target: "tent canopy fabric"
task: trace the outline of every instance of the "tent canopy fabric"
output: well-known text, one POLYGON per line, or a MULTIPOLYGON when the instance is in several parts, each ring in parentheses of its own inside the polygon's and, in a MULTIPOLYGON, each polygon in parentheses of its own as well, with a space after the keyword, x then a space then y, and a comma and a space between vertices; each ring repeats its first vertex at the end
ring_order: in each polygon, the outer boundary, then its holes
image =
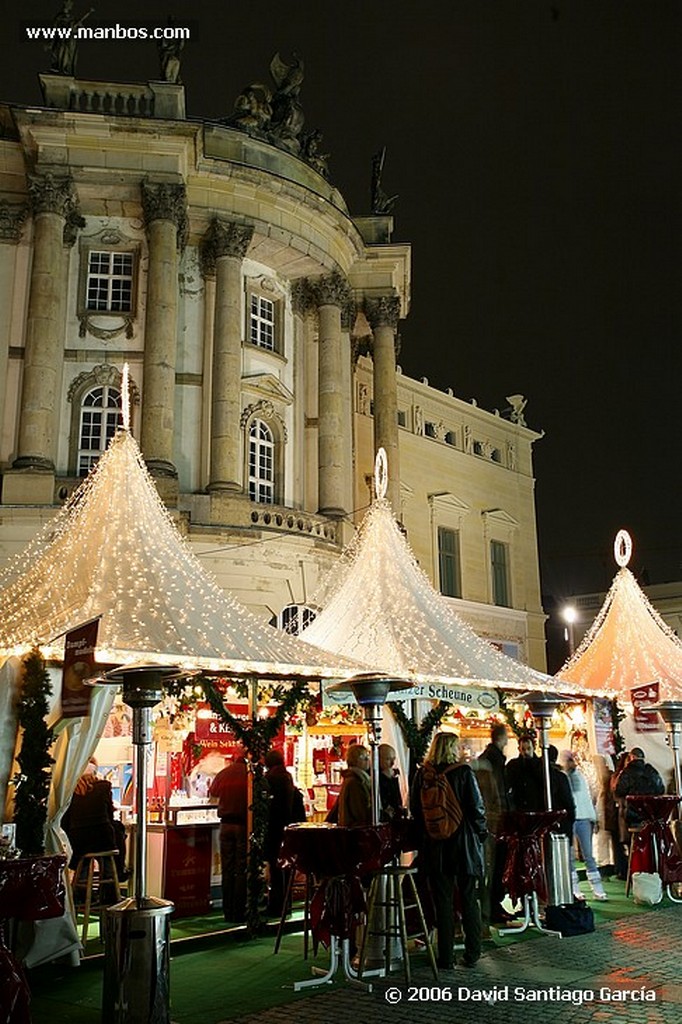
POLYGON ((66 505, 0 575, 0 653, 10 653, 38 642, 42 645, 82 623, 101 615, 96 658, 102 663, 115 664, 143 661, 279 678, 349 677, 359 670, 346 659, 326 654, 260 621, 212 579, 180 535, 145 466, 138 445, 128 431, 122 430, 66 505))
POLYGON ((579 684, 587 691, 610 691, 627 702, 631 699, 631 690, 659 680, 661 700, 682 700, 682 643, 652 606, 628 568, 624 566, 617 573, 600 611, 575 653, 559 671, 556 678, 561 683, 579 684))
MULTIPOLYGON (((522 690, 545 690, 557 688, 552 678, 506 656, 476 634, 433 587, 416 560, 408 543, 394 519, 389 502, 380 498, 373 503, 357 534, 323 582, 314 602, 323 610, 302 634, 305 640, 327 650, 379 667, 381 671, 415 682, 478 683, 522 690)), ((576 689, 569 684, 565 691, 576 689)))

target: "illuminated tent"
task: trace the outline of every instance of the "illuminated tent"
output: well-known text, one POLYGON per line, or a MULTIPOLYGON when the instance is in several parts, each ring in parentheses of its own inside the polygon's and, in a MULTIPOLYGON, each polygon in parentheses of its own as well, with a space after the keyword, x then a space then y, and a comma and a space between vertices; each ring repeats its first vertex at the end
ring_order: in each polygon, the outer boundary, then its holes
POLYGON ((302 634, 306 641, 416 683, 481 684, 523 690, 556 689, 556 682, 550 677, 506 656, 476 634, 433 587, 417 561, 406 539, 395 521, 389 503, 381 496, 372 505, 355 537, 326 577, 315 601, 323 610, 302 634))
POLYGON ((45 648, 52 639, 86 621, 101 615, 96 658, 102 663, 121 664, 139 660, 279 678, 348 677, 358 670, 346 661, 312 647, 260 621, 213 580, 184 541, 161 500, 145 466, 138 445, 127 430, 119 431, 104 456, 61 511, 10 564, 0 577, 0 655, 14 653, 37 642, 45 648))
POLYGON ((631 700, 631 690, 659 680, 661 700, 682 700, 682 643, 652 606, 627 567, 631 546, 630 538, 621 531, 616 541, 616 556, 620 566, 600 611, 575 653, 556 675, 561 682, 578 683, 588 692, 609 690, 627 703, 631 700), (625 553, 619 553, 619 542, 625 545, 625 553))

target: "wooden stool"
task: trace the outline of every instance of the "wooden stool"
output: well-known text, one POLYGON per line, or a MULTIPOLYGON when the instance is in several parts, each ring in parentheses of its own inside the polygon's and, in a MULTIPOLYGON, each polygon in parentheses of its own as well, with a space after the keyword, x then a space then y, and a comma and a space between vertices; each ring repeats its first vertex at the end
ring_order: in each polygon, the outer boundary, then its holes
POLYGON ((82 945, 85 947, 91 910, 95 909, 100 910, 112 903, 103 903, 101 899, 101 889, 103 884, 112 884, 116 900, 112 902, 119 902, 121 898, 120 886, 116 864, 117 850, 109 850, 84 854, 78 862, 73 877, 72 883, 75 911, 83 909, 84 918, 82 930, 82 945), (96 878, 99 886, 98 901, 93 907, 92 899, 93 883, 96 878), (85 899, 82 903, 76 899, 77 886, 85 884, 85 899), (109 868, 109 872, 105 877, 104 870, 106 864, 109 868), (97 865, 97 875, 95 875, 95 865, 97 865))
POLYGON ((385 937, 384 958, 386 973, 390 973, 393 940, 402 945, 403 959, 407 985, 411 985, 411 973, 409 953, 407 948, 408 940, 412 938, 419 938, 423 939, 434 979, 438 981, 438 971, 414 877, 417 871, 414 867, 387 866, 373 876, 369 892, 367 918, 360 955, 358 977, 361 978, 365 967, 368 936, 385 937), (408 936, 405 911, 417 909, 420 926, 420 931, 408 936), (383 927, 374 927, 376 910, 383 908, 385 913, 383 927), (403 887, 406 880, 409 884, 409 893, 413 901, 405 905, 403 887), (381 898, 385 891, 385 899, 381 898))

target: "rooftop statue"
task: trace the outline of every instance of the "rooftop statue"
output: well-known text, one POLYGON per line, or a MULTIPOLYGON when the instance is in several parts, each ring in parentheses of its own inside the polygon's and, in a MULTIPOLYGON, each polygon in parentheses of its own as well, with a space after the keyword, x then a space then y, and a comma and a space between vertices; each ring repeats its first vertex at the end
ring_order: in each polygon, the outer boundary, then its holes
POLYGON ((73 15, 73 0, 64 0, 63 6, 54 19, 53 25, 56 30, 55 36, 46 48, 51 52, 52 60, 50 71, 57 74, 73 77, 76 72, 77 46, 78 41, 74 31, 93 13, 94 7, 90 9, 77 20, 73 15), (71 30, 66 37, 62 34, 66 28, 71 30))
POLYGON ((268 130, 280 141, 282 145, 296 155, 300 153, 301 146, 299 137, 305 120, 303 110, 299 100, 299 94, 304 76, 304 63, 294 52, 294 63, 286 64, 277 52, 270 63, 270 72, 276 87, 272 100, 272 116, 268 130))
MULTIPOLYGON (((163 81, 175 84, 181 84, 180 74, 181 60, 181 54, 185 41, 181 38, 174 38, 157 40, 157 47, 159 56, 161 77, 163 81)), ((167 20, 168 27, 175 27, 175 19, 170 15, 167 20)))
POLYGON ((307 162, 319 173, 328 180, 329 176, 328 162, 330 154, 325 154, 318 151, 322 140, 322 133, 318 128, 304 134, 301 141, 301 156, 307 162))
POLYGON ((227 124, 246 130, 254 130, 258 132, 264 132, 267 128, 272 117, 272 108, 271 104, 272 94, 268 87, 260 83, 255 83, 246 86, 236 99, 233 113, 226 120, 227 124))
POLYGON ((527 400, 524 395, 516 394, 517 395, 506 396, 506 400, 510 403, 509 416, 510 421, 518 424, 522 426, 527 426, 524 414, 524 410, 527 404, 527 400))
POLYGON ((375 215, 391 215, 394 205, 398 198, 397 194, 390 198, 383 190, 381 181, 386 153, 386 147, 384 146, 381 151, 373 157, 372 164, 371 203, 371 212, 375 215))

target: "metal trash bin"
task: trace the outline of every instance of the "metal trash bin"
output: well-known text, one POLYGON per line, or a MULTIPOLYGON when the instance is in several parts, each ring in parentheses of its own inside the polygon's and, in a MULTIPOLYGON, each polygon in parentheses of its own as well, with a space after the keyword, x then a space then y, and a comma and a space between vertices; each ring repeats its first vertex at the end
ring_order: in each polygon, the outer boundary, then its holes
POLYGON ((565 905, 573 902, 573 895, 570 860, 570 844, 567 836, 557 833, 550 833, 548 840, 547 857, 548 890, 549 894, 548 905, 552 906, 565 905))
POLYGON ((134 898, 126 899, 104 911, 104 928, 105 958, 103 983, 102 1024, 170 1024, 169 994, 170 926, 170 915, 174 907, 173 903, 152 897, 145 897, 140 903, 134 898))

